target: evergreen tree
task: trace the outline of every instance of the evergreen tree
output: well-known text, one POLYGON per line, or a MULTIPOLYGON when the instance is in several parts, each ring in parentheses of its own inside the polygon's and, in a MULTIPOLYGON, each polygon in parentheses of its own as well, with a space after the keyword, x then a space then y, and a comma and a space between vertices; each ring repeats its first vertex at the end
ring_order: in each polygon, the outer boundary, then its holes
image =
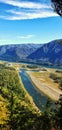
POLYGON ((51 0, 53 4, 54 11, 58 13, 56 14, 60 14, 58 15, 62 16, 62 0, 51 0))

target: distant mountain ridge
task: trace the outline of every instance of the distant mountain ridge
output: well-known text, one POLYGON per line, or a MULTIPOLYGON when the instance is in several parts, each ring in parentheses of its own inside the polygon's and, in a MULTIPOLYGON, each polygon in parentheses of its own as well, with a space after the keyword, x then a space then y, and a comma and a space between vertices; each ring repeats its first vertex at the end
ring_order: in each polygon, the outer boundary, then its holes
POLYGON ((46 64, 57 65, 62 65, 62 40, 57 40, 50 42, 46 44, 45 44, 34 52, 27 57, 27 58, 32 60, 36 62, 43 63, 41 64, 45 63, 44 64, 48 63, 46 64))
POLYGON ((50 42, 46 44, 20 44, 10 45, 6 45, 0 46, 0 60, 2 60, 14 62, 21 62, 21 61, 25 62, 29 62, 32 63, 30 62, 42 64, 53 65, 61 65, 62 67, 62 39, 59 40, 55 40, 50 42))
POLYGON ((0 60, 14 61, 17 62, 21 60, 26 59, 26 57, 32 53, 36 50, 41 46, 43 45, 40 44, 15 44, 11 45, 1 45, 0 48, 0 60))

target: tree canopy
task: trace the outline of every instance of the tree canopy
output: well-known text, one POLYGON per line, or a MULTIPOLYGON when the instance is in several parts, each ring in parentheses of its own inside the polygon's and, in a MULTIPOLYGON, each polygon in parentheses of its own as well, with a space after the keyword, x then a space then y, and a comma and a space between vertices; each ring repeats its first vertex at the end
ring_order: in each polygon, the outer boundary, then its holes
POLYGON ((55 12, 61 16, 62 16, 62 0, 51 0, 52 2, 53 7, 55 12))

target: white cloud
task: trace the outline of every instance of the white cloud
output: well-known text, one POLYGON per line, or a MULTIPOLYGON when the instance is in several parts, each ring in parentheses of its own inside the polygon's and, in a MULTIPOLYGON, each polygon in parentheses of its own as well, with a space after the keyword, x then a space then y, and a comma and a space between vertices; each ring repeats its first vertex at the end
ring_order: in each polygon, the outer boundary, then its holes
POLYGON ((52 7, 45 4, 38 3, 34 2, 30 2, 26 1, 27 2, 23 1, 24 2, 20 1, 10 0, 0 0, 0 2, 14 6, 18 7, 27 8, 33 8, 31 9, 36 8, 37 9, 46 8, 50 8, 52 7))
POLYGON ((0 18, 8 20, 19 20, 32 19, 43 18, 52 17, 59 16, 57 14, 51 11, 37 11, 39 12, 35 11, 37 12, 33 11, 32 13, 30 12, 21 12, 15 11, 11 11, 12 13, 12 15, 4 16, 0 16, 0 18))
POLYGON ((25 35, 27 36, 20 35, 22 36, 17 36, 17 38, 22 39, 29 39, 35 36, 33 35, 25 35))
POLYGON ((0 0, 0 2, 11 5, 16 7, 15 9, 13 6, 11 10, 6 10, 5 13, 6 14, 0 15, 0 19, 11 20, 18 20, 33 19, 42 18, 53 17, 58 16, 54 11, 53 13, 51 6, 44 4, 33 2, 24 1, 26 2, 22 1, 24 2, 21 1, 13 0, 0 0))

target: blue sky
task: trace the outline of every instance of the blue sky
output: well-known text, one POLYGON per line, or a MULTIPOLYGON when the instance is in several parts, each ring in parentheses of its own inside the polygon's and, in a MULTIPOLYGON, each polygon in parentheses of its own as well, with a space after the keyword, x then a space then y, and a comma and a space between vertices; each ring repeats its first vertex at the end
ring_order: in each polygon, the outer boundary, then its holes
POLYGON ((53 11, 50 0, 46 1, 48 0, 0 0, 0 45, 7 44, 12 44, 29 43, 46 43, 53 40, 58 39, 62 39, 62 18, 60 17, 53 11))

